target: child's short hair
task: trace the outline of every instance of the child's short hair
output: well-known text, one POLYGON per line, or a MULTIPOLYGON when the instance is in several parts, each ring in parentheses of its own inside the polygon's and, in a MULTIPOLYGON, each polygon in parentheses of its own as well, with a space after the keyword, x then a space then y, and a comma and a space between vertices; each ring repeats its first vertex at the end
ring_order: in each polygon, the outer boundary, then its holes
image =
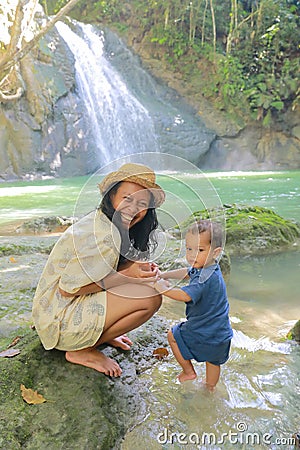
POLYGON ((208 231, 210 234, 210 242, 213 249, 219 247, 223 247, 223 232, 221 224, 217 222, 211 222, 213 221, 207 219, 203 219, 198 221, 194 223, 188 228, 186 233, 199 234, 203 232, 208 231))

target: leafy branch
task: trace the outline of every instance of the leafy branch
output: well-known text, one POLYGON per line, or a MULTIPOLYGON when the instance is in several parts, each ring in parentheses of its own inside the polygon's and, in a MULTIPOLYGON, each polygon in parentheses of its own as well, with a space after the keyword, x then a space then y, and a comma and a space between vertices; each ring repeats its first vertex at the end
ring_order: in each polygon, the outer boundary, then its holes
POLYGON ((22 25, 24 18, 24 8, 32 3, 32 15, 35 6, 32 0, 19 0, 15 12, 14 22, 13 23, 10 30, 11 39, 5 51, 0 59, 0 74, 2 74, 0 82, 0 101, 4 102, 17 99, 24 93, 24 87, 21 75, 18 69, 18 65, 21 60, 37 45, 41 38, 47 34, 52 29, 56 22, 69 13, 80 0, 70 0, 65 6, 61 8, 59 12, 49 20, 45 27, 38 31, 30 41, 23 43, 24 39, 22 39, 22 25), (11 86, 15 84, 20 84, 14 90, 11 86))
POLYGON ((71 0, 53 17, 49 21, 46 26, 37 33, 32 40, 24 44, 22 48, 17 49, 15 45, 20 37, 20 31, 23 15, 23 7, 27 4, 32 0, 19 0, 16 12, 15 19, 14 23, 12 27, 11 41, 8 47, 8 50, 0 60, 0 71, 2 72, 7 71, 21 60, 38 43, 40 39, 48 33, 52 29, 56 22, 69 13, 77 3, 78 3, 82 0, 71 0))

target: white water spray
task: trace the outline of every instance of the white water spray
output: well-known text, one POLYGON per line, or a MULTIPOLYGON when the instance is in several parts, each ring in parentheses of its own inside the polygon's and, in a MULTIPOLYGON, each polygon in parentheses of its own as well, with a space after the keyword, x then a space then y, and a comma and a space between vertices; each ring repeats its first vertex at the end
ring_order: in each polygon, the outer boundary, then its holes
POLYGON ((84 102, 91 128, 99 154, 99 162, 105 164, 119 157, 138 152, 159 151, 152 120, 148 112, 142 104, 132 95, 119 75, 104 55, 104 36, 96 33, 91 25, 79 24, 83 37, 76 34, 65 23, 57 22, 56 27, 60 35, 64 40, 73 54, 75 59, 76 81, 79 93, 84 102))

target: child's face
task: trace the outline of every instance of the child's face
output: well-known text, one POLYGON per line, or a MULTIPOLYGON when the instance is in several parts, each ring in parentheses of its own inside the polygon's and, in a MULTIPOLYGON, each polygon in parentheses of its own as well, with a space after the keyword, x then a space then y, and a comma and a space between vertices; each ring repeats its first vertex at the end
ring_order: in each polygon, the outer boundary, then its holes
POLYGON ((214 263, 216 258, 220 252, 221 248, 212 249, 210 241, 210 235, 209 231, 205 231, 200 233, 194 234, 188 232, 186 236, 186 259, 189 265, 197 269, 208 266, 214 263))

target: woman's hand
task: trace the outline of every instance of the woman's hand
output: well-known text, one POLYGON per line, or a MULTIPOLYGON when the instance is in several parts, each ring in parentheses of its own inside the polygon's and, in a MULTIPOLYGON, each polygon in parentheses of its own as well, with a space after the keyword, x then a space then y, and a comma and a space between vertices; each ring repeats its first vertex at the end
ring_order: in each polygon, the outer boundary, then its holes
MULTIPOLYGON (((132 278, 139 279, 139 282, 140 281, 144 280, 149 282, 152 281, 156 280, 159 275, 159 271, 158 267, 156 263, 145 262, 141 261, 142 262, 136 261, 138 262, 133 262, 128 265, 122 270, 118 271, 123 275, 132 278)), ((136 282, 137 280, 133 281, 136 282)))

